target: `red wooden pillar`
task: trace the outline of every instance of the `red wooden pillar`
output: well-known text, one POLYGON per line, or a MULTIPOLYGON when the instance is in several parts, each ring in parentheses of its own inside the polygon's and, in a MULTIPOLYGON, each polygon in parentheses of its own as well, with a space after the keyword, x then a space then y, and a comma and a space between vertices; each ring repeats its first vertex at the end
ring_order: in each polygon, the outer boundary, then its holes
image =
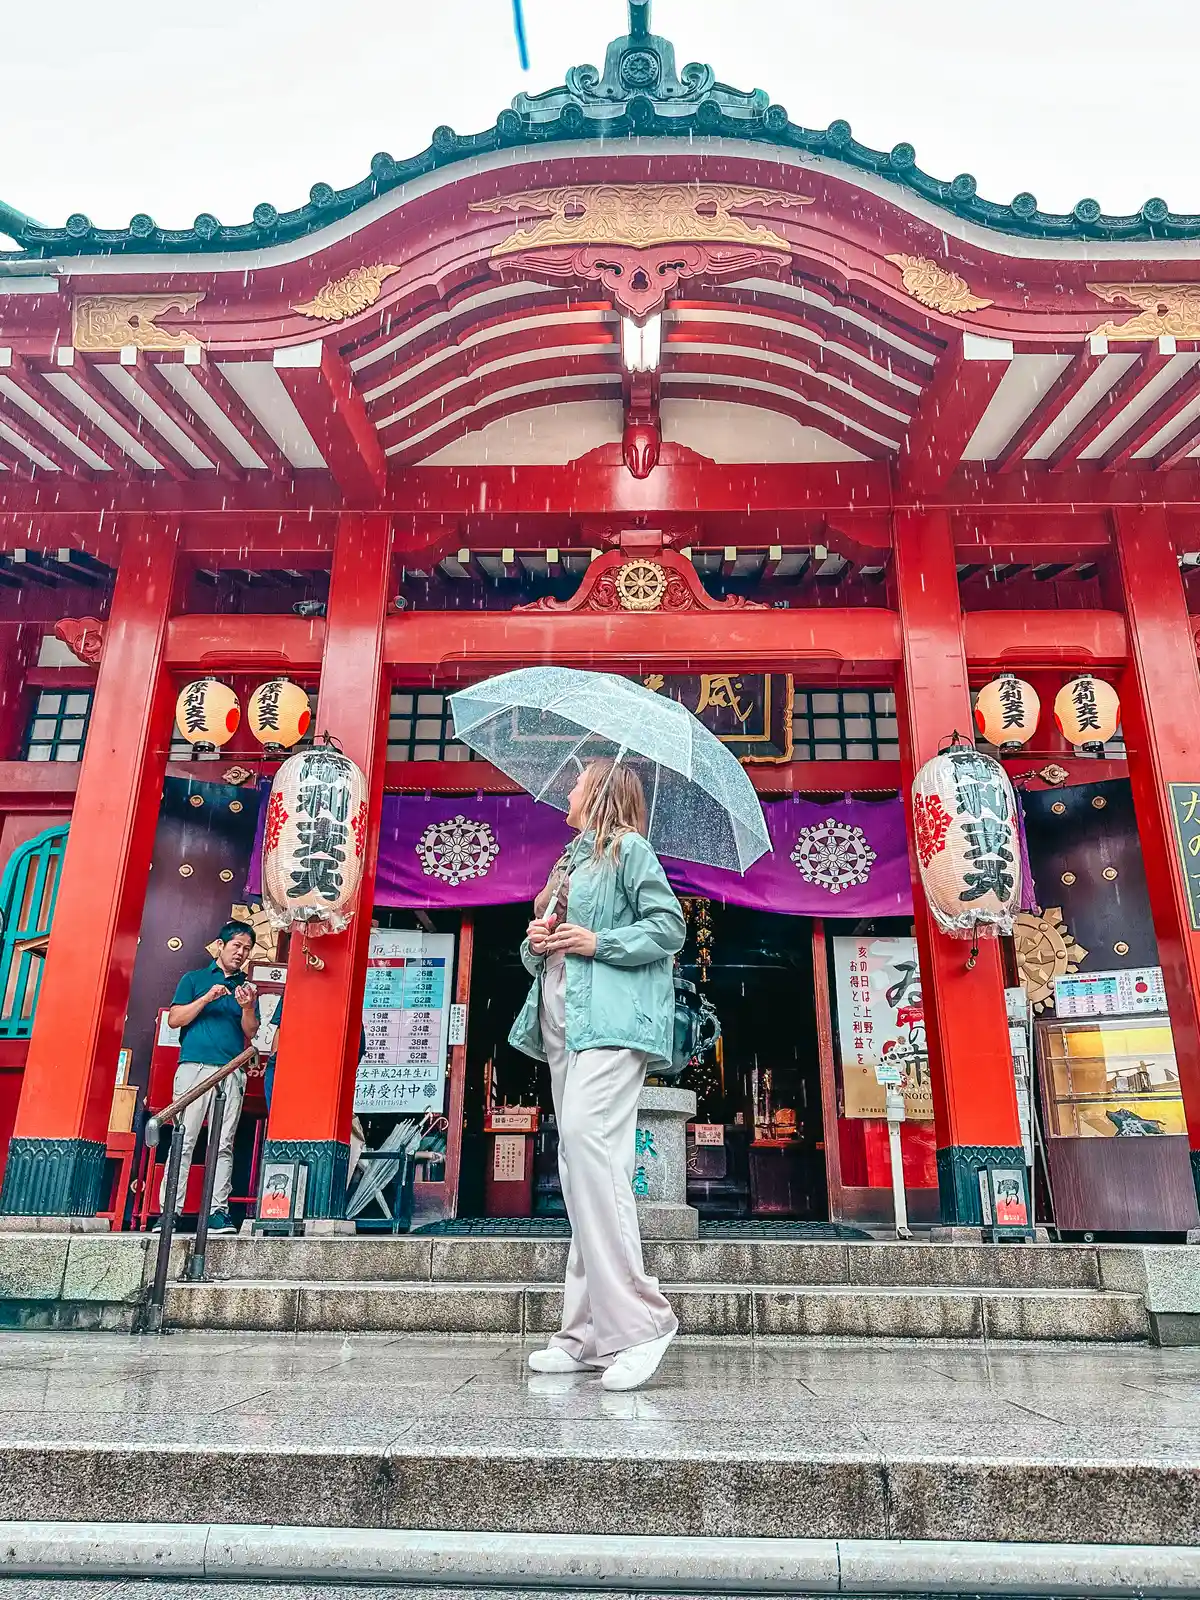
POLYGON ((1132 789, 1187 1121, 1193 1177, 1200 1198, 1200 932, 1192 927, 1181 857, 1175 834, 1167 785, 1178 782, 1200 790, 1200 676, 1197 672, 1195 635, 1163 506, 1116 509, 1115 538, 1128 627, 1130 666, 1123 683, 1122 710, 1132 789))
POLYGON ((978 1173, 989 1166, 1025 1171, 1005 1006, 1000 951, 996 941, 982 941, 976 967, 967 970, 968 944, 945 937, 935 926, 921 890, 911 822, 911 784, 916 771, 955 730, 970 736, 973 729, 958 582, 949 516, 946 512, 905 511, 896 513, 894 543, 903 655, 898 691, 901 745, 916 929, 933 1088, 941 1212, 944 1224, 977 1227, 983 1222, 978 1173))
POLYGON ((170 739, 174 690, 163 659, 176 570, 179 529, 161 518, 136 515, 124 521, 119 564, 44 971, 0 1206, 5 1213, 63 1216, 96 1214, 100 1197, 113 1086, 127 1008, 170 739))
POLYGON ((264 1159, 304 1162, 308 1165, 307 1214, 316 1217, 344 1216, 353 1096, 359 1053, 366 968, 371 925, 386 753, 388 680, 384 662, 384 629, 389 593, 392 535, 389 517, 347 511, 340 518, 333 559, 317 712, 318 731, 331 733, 367 777, 369 804, 367 851, 357 913, 346 933, 321 939, 313 948, 325 965, 319 970, 306 966, 299 936, 292 941, 284 1016, 264 1159))

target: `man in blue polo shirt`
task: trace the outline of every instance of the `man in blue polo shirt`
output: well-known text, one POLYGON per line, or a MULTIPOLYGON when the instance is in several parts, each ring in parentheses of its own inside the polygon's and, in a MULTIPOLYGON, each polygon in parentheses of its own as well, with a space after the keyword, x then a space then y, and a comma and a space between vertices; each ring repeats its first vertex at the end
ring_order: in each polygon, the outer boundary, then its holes
MULTIPOLYGON (((244 922, 230 921, 219 930, 217 955, 208 965, 185 973, 179 981, 167 1018, 168 1026, 180 1030, 180 1053, 172 1095, 177 1098, 212 1071, 242 1053, 260 1027, 255 986, 246 979, 244 967, 254 943, 253 931, 244 922)), ((228 1210, 232 1181, 233 1146, 243 1101, 246 1073, 239 1069, 226 1080, 226 1098, 216 1165, 209 1232, 234 1233, 228 1210)), ((201 1129, 211 1112, 215 1091, 210 1090, 182 1112, 183 1142, 180 1185, 175 1206, 180 1210, 193 1154, 201 1129)), ((160 1208, 165 1204, 166 1174, 159 1195, 160 1208)))

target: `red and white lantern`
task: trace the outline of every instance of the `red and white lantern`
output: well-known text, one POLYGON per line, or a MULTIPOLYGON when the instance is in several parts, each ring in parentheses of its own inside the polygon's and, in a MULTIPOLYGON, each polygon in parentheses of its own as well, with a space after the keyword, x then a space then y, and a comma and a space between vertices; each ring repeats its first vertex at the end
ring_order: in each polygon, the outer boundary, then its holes
POLYGON ((176 703, 176 728, 181 737, 201 751, 212 751, 225 745, 232 737, 240 723, 241 711, 238 697, 232 688, 216 679, 199 679, 186 684, 180 692, 176 703))
POLYGON ((1120 723, 1120 705, 1118 693, 1110 684, 1085 672, 1061 687, 1055 701, 1054 714, 1058 729, 1071 744, 1089 753, 1101 755, 1106 742, 1114 736, 1120 723))
POLYGON ((248 724, 253 735, 270 755, 277 755, 299 743, 311 726, 311 710, 308 694, 303 688, 285 678, 276 678, 258 686, 251 697, 248 707, 248 724))
POLYGON ((1005 674, 984 686, 977 697, 974 715, 977 727, 986 740, 1006 754, 1017 751, 1032 738, 1036 730, 1040 711, 1040 700, 1032 685, 1012 674, 1005 674))
POLYGON ((913 825, 923 887, 934 919, 943 933, 960 938, 1011 933, 1021 896, 1021 862, 1015 794, 1001 764, 964 742, 956 742, 922 766, 913 784, 913 825))
POLYGON ((274 927, 284 930, 299 928, 311 935, 342 931, 351 921, 362 876, 367 824, 367 784, 357 764, 332 747, 323 745, 290 757, 280 766, 272 785, 264 823, 262 874, 263 903, 274 927))

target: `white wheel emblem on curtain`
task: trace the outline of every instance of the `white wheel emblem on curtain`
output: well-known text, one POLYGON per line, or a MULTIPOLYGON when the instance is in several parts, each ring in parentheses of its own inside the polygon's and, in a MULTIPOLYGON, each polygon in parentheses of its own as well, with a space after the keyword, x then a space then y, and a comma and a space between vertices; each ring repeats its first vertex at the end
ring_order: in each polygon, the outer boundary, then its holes
POLYGON ((852 886, 867 883, 877 853, 870 846, 861 827, 829 818, 823 822, 806 827, 799 831, 790 859, 805 880, 835 895, 852 886))
POLYGON ((430 824, 424 831, 416 847, 425 875, 431 875, 454 887, 461 882, 486 876, 500 848, 488 823, 467 819, 461 813, 450 820, 430 824))

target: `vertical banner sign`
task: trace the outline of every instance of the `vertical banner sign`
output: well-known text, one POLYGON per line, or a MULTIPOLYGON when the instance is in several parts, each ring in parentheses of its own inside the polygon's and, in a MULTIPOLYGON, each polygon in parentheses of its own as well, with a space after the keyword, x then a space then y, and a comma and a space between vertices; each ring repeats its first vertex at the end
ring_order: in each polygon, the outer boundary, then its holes
POLYGON ((454 962, 454 935, 429 934, 416 930, 375 930, 371 936, 364 1001, 366 1052, 357 1073, 354 1108, 359 1114, 443 1112, 454 962))
POLYGON ((1200 932, 1200 783, 1169 783, 1167 787, 1181 869, 1185 886, 1191 929, 1200 932))
POLYGON ((842 1072, 845 1117, 883 1119, 887 1115, 886 1085, 889 1081, 902 1086, 907 1121, 933 1121, 933 1108, 921 985, 915 939, 908 937, 833 937, 832 941, 837 1007, 837 1033, 842 1072))
POLYGON ((1023 986, 1005 987, 1006 1009, 1022 1143, 1025 1154, 1026 1165, 1031 1168, 1034 1164, 1032 1117, 1033 1086, 1032 1081, 1030 1037, 1030 1002, 1023 986))

